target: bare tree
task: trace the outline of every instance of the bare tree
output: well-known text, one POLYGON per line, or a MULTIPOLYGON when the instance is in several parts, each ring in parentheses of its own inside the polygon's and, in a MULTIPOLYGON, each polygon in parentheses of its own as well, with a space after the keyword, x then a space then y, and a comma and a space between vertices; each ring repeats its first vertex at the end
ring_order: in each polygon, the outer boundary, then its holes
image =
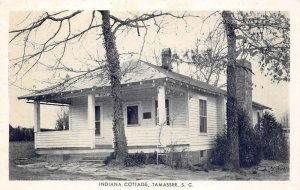
POLYGON ((220 30, 216 30, 213 37, 211 31, 205 39, 197 38, 194 47, 185 51, 182 56, 173 58, 178 59, 180 63, 186 63, 191 66, 195 68, 193 74, 196 75, 197 80, 199 80, 217 87, 225 87, 226 83, 219 84, 220 78, 225 72, 227 61, 226 44, 224 31, 220 30))
MULTIPOLYGON (((110 11, 103 11, 92 11, 88 12, 82 11, 76 11, 72 12, 66 11, 55 12, 53 13, 45 12, 40 15, 32 22, 28 25, 19 29, 14 29, 10 30, 11 39, 10 44, 14 41, 21 40, 23 49, 21 56, 10 60, 11 64, 11 68, 15 70, 14 79, 11 83, 23 78, 29 71, 39 66, 43 66, 55 72, 60 71, 64 71, 68 73, 65 78, 61 80, 53 88, 62 90, 68 86, 82 78, 91 77, 99 77, 99 71, 95 75, 93 71, 103 70, 108 71, 108 75, 111 85, 111 95, 113 99, 113 119, 114 149, 117 163, 122 165, 127 154, 127 144, 124 130, 121 99, 120 93, 121 85, 121 73, 119 55, 116 44, 116 36, 117 32, 124 32, 135 29, 139 37, 143 31, 145 36, 147 33, 148 22, 157 27, 157 32, 162 28, 163 21, 166 16, 176 19, 186 17, 186 12, 178 16, 168 12, 155 11, 150 13, 138 14, 131 13, 129 18, 123 19, 110 14, 110 11), (86 62, 83 66, 78 69, 64 63, 63 59, 67 51, 69 45, 77 41, 81 41, 90 33, 95 33, 98 40, 103 37, 103 44, 106 54, 106 59, 102 60, 89 56, 91 61, 97 64, 90 65, 86 62), (56 25, 54 32, 48 31, 41 34, 46 40, 39 42, 33 40, 41 28, 47 25, 56 25), (44 64, 41 60, 44 55, 55 50, 59 50, 59 55, 55 56, 55 62, 44 64), (77 19, 83 16, 89 16, 85 22, 86 25, 76 30, 72 28, 77 19), (76 76, 70 77, 69 72, 76 76), (161 18, 158 22, 157 18, 161 18)), ((31 14, 30 12, 24 20, 31 14)))

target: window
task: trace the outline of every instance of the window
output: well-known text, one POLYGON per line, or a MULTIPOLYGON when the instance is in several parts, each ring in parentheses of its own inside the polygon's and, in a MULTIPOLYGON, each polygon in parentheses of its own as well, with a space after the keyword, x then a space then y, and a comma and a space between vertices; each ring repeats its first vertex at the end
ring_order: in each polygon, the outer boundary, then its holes
POLYGON ((138 105, 133 105, 131 106, 127 106, 127 125, 138 125, 139 123, 139 110, 138 105))
POLYGON ((200 133, 207 133, 207 101, 205 100, 200 99, 199 102, 199 112, 200 128, 200 133))
MULTIPOLYGON (((167 98, 165 101, 166 115, 166 120, 167 118, 166 124, 169 125, 170 125, 170 114, 169 105, 169 101, 167 98)), ((155 109, 156 123, 158 126, 158 102, 159 101, 155 100, 155 109)))
POLYGON ((100 106, 95 106, 95 135, 99 135, 100 137, 101 132, 100 127, 101 129, 101 116, 100 118, 101 114, 100 116, 101 113, 100 106))

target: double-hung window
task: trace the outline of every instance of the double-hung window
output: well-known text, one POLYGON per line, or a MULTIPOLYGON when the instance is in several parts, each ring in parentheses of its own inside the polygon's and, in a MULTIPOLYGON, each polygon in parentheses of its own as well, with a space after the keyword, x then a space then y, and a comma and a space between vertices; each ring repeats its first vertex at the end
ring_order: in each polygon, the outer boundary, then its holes
POLYGON ((200 99, 199 102, 199 113, 200 133, 207 133, 207 100, 200 99))

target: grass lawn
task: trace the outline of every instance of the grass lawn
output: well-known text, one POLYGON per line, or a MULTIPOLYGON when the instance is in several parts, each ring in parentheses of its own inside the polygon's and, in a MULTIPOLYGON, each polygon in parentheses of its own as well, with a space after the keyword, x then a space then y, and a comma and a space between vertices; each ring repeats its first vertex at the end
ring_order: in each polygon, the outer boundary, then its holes
POLYGON ((208 171, 199 170, 193 171, 186 169, 174 169, 164 165, 145 165, 138 167, 125 167, 123 168, 103 165, 103 164, 92 162, 64 161, 65 162, 51 162, 44 157, 35 155, 33 142, 15 142, 10 143, 9 156, 9 174, 10 180, 289 180, 289 167, 288 163, 282 163, 274 161, 262 161, 260 165, 254 167, 242 169, 239 173, 224 171, 220 168, 213 168, 208 171))

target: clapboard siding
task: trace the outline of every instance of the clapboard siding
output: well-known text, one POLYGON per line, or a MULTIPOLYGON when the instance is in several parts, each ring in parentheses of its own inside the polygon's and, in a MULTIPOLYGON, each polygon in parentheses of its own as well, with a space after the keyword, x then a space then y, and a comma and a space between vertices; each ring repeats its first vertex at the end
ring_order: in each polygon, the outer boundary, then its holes
MULTIPOLYGON (((165 133, 165 137, 167 145, 173 144, 191 144, 191 147, 199 148, 213 145, 218 129, 218 119, 222 117, 218 111, 218 100, 216 96, 207 96, 207 113, 208 131, 206 135, 199 134, 199 101, 198 94, 193 94, 191 99, 188 100, 187 92, 179 92, 181 93, 169 94, 165 97, 169 99, 170 107, 170 126, 166 126, 165 133)), ((70 131, 63 131, 66 133, 41 133, 37 135, 36 139, 39 148, 52 147, 83 147, 87 146, 90 147, 94 137, 94 131, 88 131, 87 102, 87 97, 81 97, 79 98, 74 98, 70 107, 70 131)), ((160 127, 156 125, 155 107, 155 102, 157 94, 155 87, 154 89, 141 90, 137 90, 125 93, 123 99, 124 103, 123 110, 125 113, 125 104, 132 102, 138 102, 140 106, 141 115, 146 112, 151 112, 151 119, 145 119, 141 118, 139 126, 129 127, 125 124, 125 132, 128 144, 129 146, 159 145, 159 133, 160 127)), ((113 116, 112 105, 112 99, 107 97, 103 98, 96 97, 95 101, 95 105, 101 105, 103 117, 101 130, 102 136, 95 136, 95 145, 112 145, 113 141, 112 120, 113 116)), ((160 142, 164 142, 162 138, 160 142)))
POLYGON ((218 98, 217 96, 217 133, 219 134, 224 133, 226 124, 226 117, 225 119, 226 111, 226 102, 224 97, 223 96, 219 96, 218 98))
MULTIPOLYGON (((133 127, 129 128, 129 127, 125 128, 126 138, 127 136, 127 141, 129 146, 133 146, 152 145, 159 145, 159 135, 160 127, 156 126, 151 126, 153 127, 133 127)), ((188 134, 188 130, 184 128, 178 128, 167 126, 165 130, 166 134, 165 139, 166 137, 166 142, 168 145, 181 144, 187 144, 189 143, 189 139, 187 138, 188 134)), ((161 136, 161 142, 163 142, 163 138, 161 136)))
POLYGON ((80 97, 82 98, 77 98, 72 100, 71 110, 70 115, 71 126, 71 130, 86 130, 88 129, 88 125, 87 120, 88 122, 87 115, 87 97, 80 97))
POLYGON ((190 122, 189 120, 190 132, 191 150, 196 149, 198 149, 205 146, 206 147, 212 148, 214 144, 216 135, 217 135, 218 131, 218 118, 221 118, 221 116, 218 116, 218 110, 217 112, 218 104, 218 96, 202 95, 200 96, 207 98, 207 133, 205 134, 200 134, 199 115, 199 95, 195 93, 190 93, 192 94, 192 98, 190 98, 189 103, 189 114, 190 122))
POLYGON ((101 137, 96 137, 96 144, 99 145, 103 144, 107 145, 107 144, 111 145, 113 144, 113 140, 112 121, 112 112, 113 114, 112 107, 112 100, 110 99, 100 100, 102 99, 96 99, 96 105, 100 103, 103 107, 103 113, 102 111, 103 117, 103 122, 101 123, 102 127, 102 133, 101 137))
MULTIPOLYGON (((133 91, 129 93, 125 94, 123 99, 125 103, 136 102, 140 103, 141 109, 141 114, 147 112, 151 112, 151 119, 145 119, 141 118, 140 125, 141 126, 129 127, 125 124, 125 132, 128 144, 128 146, 158 145, 159 128, 156 124, 155 113, 154 108, 156 96, 156 90, 152 89, 152 90, 146 89, 148 90, 133 91)), ((185 144, 189 143, 188 134, 188 130, 186 124, 186 97, 183 92, 183 95, 167 95, 170 101, 171 126, 168 126, 166 130, 166 140, 167 144, 185 144)), ((96 100, 96 104, 101 102, 103 106, 103 137, 96 137, 96 144, 113 144, 112 119, 112 99, 104 99, 98 98, 96 100)), ((125 111, 125 105, 124 107, 124 113, 125 111)))
POLYGON ((187 127, 187 120, 186 122, 187 116, 187 110, 185 97, 186 99, 187 97, 183 95, 184 96, 174 96, 172 99, 173 113, 171 115, 171 120, 175 121, 173 123, 174 127, 187 127))
POLYGON ((39 132, 35 134, 35 148, 53 148, 72 147, 91 147, 93 143, 93 141, 92 143, 94 132, 92 131, 87 130, 83 131, 61 131, 43 132, 39 132))

